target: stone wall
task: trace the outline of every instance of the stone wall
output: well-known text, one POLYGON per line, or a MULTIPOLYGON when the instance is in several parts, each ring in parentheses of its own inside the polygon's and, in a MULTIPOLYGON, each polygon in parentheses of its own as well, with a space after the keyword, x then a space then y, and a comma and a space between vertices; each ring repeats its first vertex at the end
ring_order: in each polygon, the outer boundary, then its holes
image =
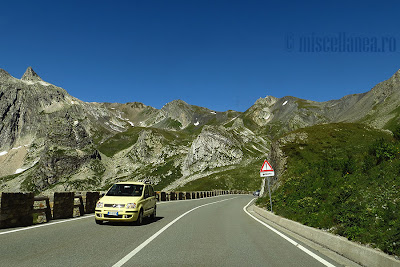
POLYGON ((4 228, 24 226, 28 226, 33 224, 33 211, 34 193, 2 193, 1 198, 0 221, 0 228, 4 228))
POLYGON ((72 192, 55 192, 54 195, 53 215, 53 219, 62 219, 69 218, 73 217, 74 208, 74 204, 75 194, 72 192))
POLYGON ((100 193, 98 192, 87 192, 86 194, 86 198, 85 213, 94 213, 97 201, 98 201, 100 197, 100 193))

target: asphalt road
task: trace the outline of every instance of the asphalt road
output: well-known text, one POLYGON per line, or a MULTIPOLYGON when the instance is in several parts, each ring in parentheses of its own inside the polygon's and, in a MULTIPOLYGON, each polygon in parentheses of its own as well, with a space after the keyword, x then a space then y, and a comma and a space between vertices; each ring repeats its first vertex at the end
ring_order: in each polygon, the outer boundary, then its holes
MULTIPOLYGON (((0 266, 163 266, 305 266, 309 267, 318 266, 326 266, 315 258, 250 217, 243 209, 253 197, 248 195, 227 195, 203 199, 158 203, 157 220, 153 222, 148 220, 143 226, 135 226, 119 224, 112 224, 96 225, 92 214, 70 220, 58 220, 32 228, 1 229, 0 234, 0 266)), ((341 266, 327 257, 309 248, 308 249, 335 266, 341 266)))

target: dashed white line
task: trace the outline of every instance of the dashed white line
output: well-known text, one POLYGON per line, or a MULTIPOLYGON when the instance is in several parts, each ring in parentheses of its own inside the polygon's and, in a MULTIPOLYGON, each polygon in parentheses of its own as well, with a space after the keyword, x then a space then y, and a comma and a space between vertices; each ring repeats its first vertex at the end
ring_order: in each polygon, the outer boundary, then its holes
POLYGON ((247 211, 247 207, 255 200, 253 198, 243 209, 247 214, 255 220, 269 229, 283 238, 295 246, 309 255, 320 262, 326 266, 331 267, 336 267, 336 266, 330 263, 314 253, 298 243, 282 233, 277 230, 269 225, 260 220, 251 214, 247 211))

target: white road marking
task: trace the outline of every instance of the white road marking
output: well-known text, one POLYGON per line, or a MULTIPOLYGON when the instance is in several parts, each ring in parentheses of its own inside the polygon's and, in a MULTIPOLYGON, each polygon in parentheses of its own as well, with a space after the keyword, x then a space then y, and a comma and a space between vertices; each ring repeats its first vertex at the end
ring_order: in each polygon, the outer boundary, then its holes
POLYGON ((251 214, 247 211, 247 207, 255 200, 253 199, 242 209, 251 217, 255 220, 269 229, 283 238, 306 253, 326 266, 331 267, 335 267, 335 266, 309 250, 303 246, 293 240, 277 230, 269 225, 260 220, 251 214))
POLYGON ((184 213, 166 225, 161 229, 145 241, 119 261, 115 264, 114 263, 113 267, 119 267, 123 265, 133 257, 152 241, 171 226, 183 217, 189 213, 199 208, 210 205, 222 202, 233 199, 238 197, 234 197, 232 198, 226 199, 201 205, 194 208, 184 213))
MULTIPOLYGON (((0 232, 0 236, 1 235, 18 232, 37 228, 41 227, 50 226, 56 224, 68 222, 77 220, 82 219, 94 217, 96 215, 88 215, 86 216, 85 216, 74 218, 56 222, 51 222, 43 224, 31 226, 19 229, 12 230, 3 232, 0 232)), ((166 203, 174 203, 182 201, 189 201, 187 200, 177 200, 173 201, 169 201, 157 202, 157 206, 158 205, 166 203)), ((201 198, 197 199, 191 199, 194 200, 198 200, 207 199, 205 198, 201 198)), ((215 196, 213 197, 217 197, 219 196, 215 196)), ((222 196, 224 195, 219 195, 222 196)), ((212 197, 207 197, 210 198, 212 197)))
POLYGON ((1 235, 12 233, 29 230, 41 227, 50 226, 56 224, 58 224, 73 221, 81 219, 90 218, 95 216, 93 215, 88 215, 90 216, 86 216, 74 218, 72 219, 55 222, 53 222, 37 225, 24 228, 13 230, 8 231, 4 232, 0 232, 0 236, 1 235))

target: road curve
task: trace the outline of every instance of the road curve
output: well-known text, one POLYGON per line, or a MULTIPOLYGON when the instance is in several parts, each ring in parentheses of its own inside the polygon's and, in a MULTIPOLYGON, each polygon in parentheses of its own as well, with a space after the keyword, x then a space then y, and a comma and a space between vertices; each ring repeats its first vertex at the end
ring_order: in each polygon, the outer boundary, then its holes
MULTIPOLYGON (((33 228, 1 229, 0 234, 0 266, 170 266, 174 265, 191 266, 326 266, 297 247, 246 214, 243 208, 253 198, 247 195, 227 195, 203 199, 159 203, 156 222, 147 221, 143 226, 135 226, 119 224, 96 225, 93 216, 89 215, 73 220, 59 220, 33 228)), ((325 256, 318 255, 335 266, 340 265, 325 256)))

